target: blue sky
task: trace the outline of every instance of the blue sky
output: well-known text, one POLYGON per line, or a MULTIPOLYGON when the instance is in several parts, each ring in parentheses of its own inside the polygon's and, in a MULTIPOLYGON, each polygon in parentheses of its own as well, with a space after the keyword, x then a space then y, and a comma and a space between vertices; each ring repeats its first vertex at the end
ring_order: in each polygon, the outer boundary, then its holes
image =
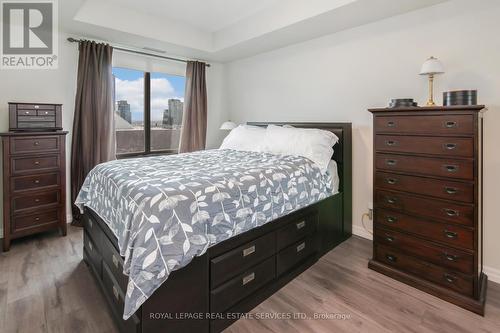
MULTIPOLYGON (((116 78, 116 100, 127 100, 131 107, 133 121, 139 121, 143 119, 143 113, 144 87, 143 79, 144 73, 141 71, 114 67, 113 72, 116 78)), ((161 73, 151 73, 151 96, 152 120, 161 120, 163 115, 163 110, 168 108, 168 99, 173 98, 184 100, 185 77, 172 75, 161 73)))

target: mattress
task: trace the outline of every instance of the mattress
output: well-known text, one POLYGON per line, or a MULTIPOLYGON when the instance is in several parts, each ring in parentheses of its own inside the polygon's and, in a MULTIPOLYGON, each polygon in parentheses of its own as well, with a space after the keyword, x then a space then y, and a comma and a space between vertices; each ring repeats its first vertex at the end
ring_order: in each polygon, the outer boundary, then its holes
POLYGON ((124 258, 124 273, 130 277, 126 294, 123 318, 127 320, 168 277, 170 273, 187 265, 194 257, 203 255, 209 247, 323 199, 334 194, 332 170, 323 174, 313 162, 306 158, 298 156, 281 156, 268 153, 227 150, 208 150, 193 153, 117 160, 98 165, 89 173, 75 202, 82 211, 85 205, 98 214, 117 238, 120 253, 124 258))

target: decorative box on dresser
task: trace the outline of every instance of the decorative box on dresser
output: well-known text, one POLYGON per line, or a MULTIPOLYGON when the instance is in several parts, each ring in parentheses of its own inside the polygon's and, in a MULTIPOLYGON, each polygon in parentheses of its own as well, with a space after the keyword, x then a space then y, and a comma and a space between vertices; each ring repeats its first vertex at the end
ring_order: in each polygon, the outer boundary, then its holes
POLYGON ((369 263, 370 268, 474 312, 483 315, 486 293, 487 277, 482 271, 482 113, 485 106, 454 106, 450 107, 425 107, 370 109, 373 114, 374 124, 374 225, 373 258, 369 263))
POLYGON ((52 229, 59 228, 62 234, 66 236, 65 189, 65 137, 68 132, 58 131, 47 131, 43 132, 14 132, 0 133, 2 138, 3 166, 3 251, 9 251, 11 240, 17 238, 52 229))

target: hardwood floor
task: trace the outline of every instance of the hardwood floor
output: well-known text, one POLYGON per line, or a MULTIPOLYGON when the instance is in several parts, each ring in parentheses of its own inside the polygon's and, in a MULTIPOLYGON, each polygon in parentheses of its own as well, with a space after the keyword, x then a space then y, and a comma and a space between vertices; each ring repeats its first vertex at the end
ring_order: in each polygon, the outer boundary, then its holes
MULTIPOLYGON (((489 282, 486 314, 484 318, 367 269, 367 262, 371 255, 371 242, 353 237, 321 259, 318 263, 252 311, 251 316, 262 319, 241 319, 230 327, 225 333, 268 332, 371 332, 500 332, 500 285, 489 282), (315 313, 330 316, 337 314, 337 318, 326 318, 321 320, 303 319, 280 320, 261 318, 272 313, 313 317, 315 313)), ((67 237, 63 238, 56 233, 38 235, 14 242, 10 252, 0 254, 0 332, 93 332, 117 332, 104 301, 93 278, 82 260, 82 229, 69 227, 67 237)))

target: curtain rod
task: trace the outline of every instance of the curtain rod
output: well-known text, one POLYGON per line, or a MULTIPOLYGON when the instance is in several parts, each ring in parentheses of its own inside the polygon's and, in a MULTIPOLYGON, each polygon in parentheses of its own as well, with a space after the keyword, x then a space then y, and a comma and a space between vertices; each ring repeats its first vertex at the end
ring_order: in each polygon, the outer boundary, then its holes
MULTIPOLYGON (((159 58, 167 60, 182 62, 186 63, 189 61, 188 60, 177 58, 165 56, 157 55, 159 54, 150 53, 133 49, 116 46, 110 45, 115 49, 121 51, 132 53, 159 58)), ((85 41, 85 39, 78 39, 71 37, 70 37, 66 40, 72 43, 77 43, 83 41, 85 41)), ((206 67, 210 67, 210 64, 206 63, 206 67)))

